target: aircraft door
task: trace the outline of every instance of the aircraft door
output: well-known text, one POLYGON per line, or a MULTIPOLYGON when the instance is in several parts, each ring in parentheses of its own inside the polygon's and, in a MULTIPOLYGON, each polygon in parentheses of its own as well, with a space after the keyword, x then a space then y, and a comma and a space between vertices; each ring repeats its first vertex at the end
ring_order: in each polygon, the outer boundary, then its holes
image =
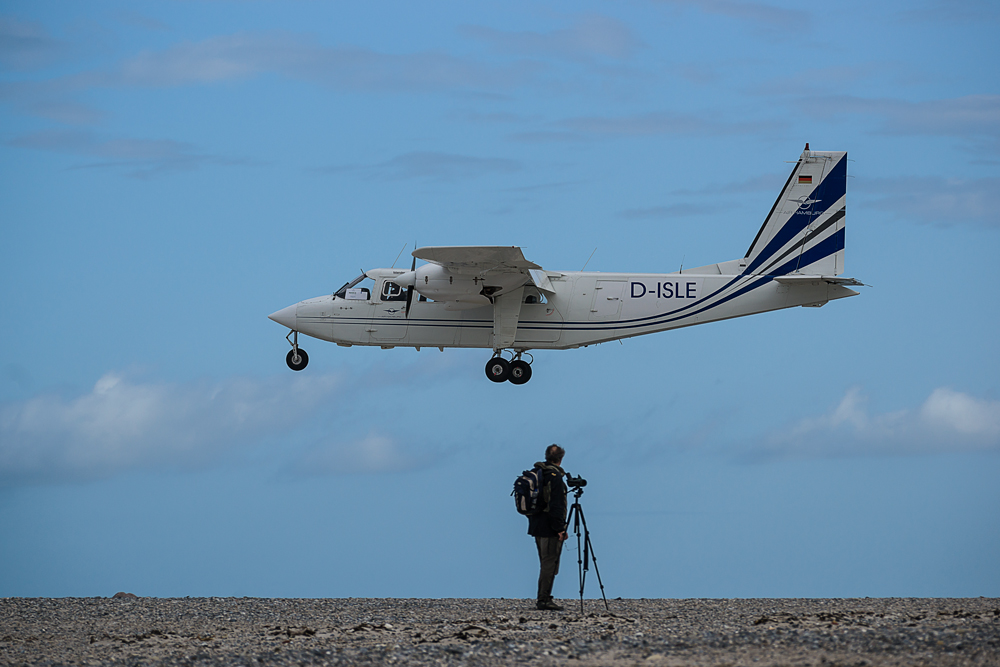
POLYGON ((370 330, 373 342, 387 342, 398 341, 405 337, 407 332, 406 305, 406 289, 386 278, 381 280, 378 285, 378 299, 375 305, 371 323, 370 330))
POLYGON ((622 298, 626 281, 614 280, 598 280, 595 287, 593 303, 590 312, 590 320, 618 320, 622 305, 622 298))

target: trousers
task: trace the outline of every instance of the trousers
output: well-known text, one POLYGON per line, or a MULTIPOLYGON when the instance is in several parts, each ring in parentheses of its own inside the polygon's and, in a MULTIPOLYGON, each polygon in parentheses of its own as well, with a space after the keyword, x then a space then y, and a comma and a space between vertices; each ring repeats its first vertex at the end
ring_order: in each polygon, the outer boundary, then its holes
POLYGON ((552 599, 551 594, 555 577, 559 571, 559 564, 562 547, 562 540, 557 537, 535 537, 540 563, 540 571, 538 583, 537 601, 541 602, 552 599))

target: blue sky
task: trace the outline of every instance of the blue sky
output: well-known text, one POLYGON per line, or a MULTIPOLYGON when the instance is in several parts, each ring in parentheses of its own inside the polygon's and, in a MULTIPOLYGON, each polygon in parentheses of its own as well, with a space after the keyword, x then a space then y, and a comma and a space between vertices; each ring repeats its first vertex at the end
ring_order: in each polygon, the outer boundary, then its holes
MULTIPOLYGON (((0 438, 0 596, 95 596, 124 590, 148 596, 533 597, 538 560, 508 494, 514 477, 554 441, 567 448, 566 468, 591 480, 583 499, 607 592, 614 597, 1000 596, 1000 362, 994 266, 1000 245, 1000 73, 996 41, 1000 12, 991 2, 772 3, 725 0, 634 1, 625 3, 7 2, 0 4, 0 438), (362 270, 388 265, 417 245, 520 245, 528 259, 555 270, 594 270, 664 272, 742 257, 806 141, 813 149, 849 151, 846 273, 869 284, 860 297, 570 351, 537 353, 532 382, 520 387, 486 381, 484 350, 345 349, 313 340, 308 370, 294 374, 285 367, 285 331, 265 316, 304 298, 331 292, 362 270)), ((575 551, 569 550, 554 594, 575 597, 575 551)))

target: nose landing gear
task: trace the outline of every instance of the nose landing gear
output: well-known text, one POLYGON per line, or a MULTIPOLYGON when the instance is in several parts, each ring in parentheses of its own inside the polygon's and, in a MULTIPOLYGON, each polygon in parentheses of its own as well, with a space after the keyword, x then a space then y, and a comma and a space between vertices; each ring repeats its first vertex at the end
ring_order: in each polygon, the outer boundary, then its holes
POLYGON ((524 384, 530 380, 532 372, 530 362, 521 359, 523 351, 514 353, 512 360, 508 361, 501 356, 503 350, 498 350, 495 355, 487 364, 485 370, 487 377, 492 381, 498 383, 508 381, 516 385, 524 384))
POLYGON ((291 370, 296 371, 301 371, 308 365, 308 356, 306 352, 298 346, 297 337, 297 331, 290 331, 285 340, 294 335, 293 339, 289 341, 293 349, 286 355, 286 363, 291 370))

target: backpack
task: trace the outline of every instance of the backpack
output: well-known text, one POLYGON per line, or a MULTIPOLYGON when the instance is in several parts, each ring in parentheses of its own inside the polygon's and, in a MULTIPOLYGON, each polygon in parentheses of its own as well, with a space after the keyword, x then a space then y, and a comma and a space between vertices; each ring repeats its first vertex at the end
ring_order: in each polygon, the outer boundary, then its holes
POLYGON ((513 490, 511 494, 515 499, 516 508, 519 513, 526 516, 531 516, 543 512, 542 489, 544 482, 544 471, 537 467, 530 470, 526 470, 515 480, 513 490))

